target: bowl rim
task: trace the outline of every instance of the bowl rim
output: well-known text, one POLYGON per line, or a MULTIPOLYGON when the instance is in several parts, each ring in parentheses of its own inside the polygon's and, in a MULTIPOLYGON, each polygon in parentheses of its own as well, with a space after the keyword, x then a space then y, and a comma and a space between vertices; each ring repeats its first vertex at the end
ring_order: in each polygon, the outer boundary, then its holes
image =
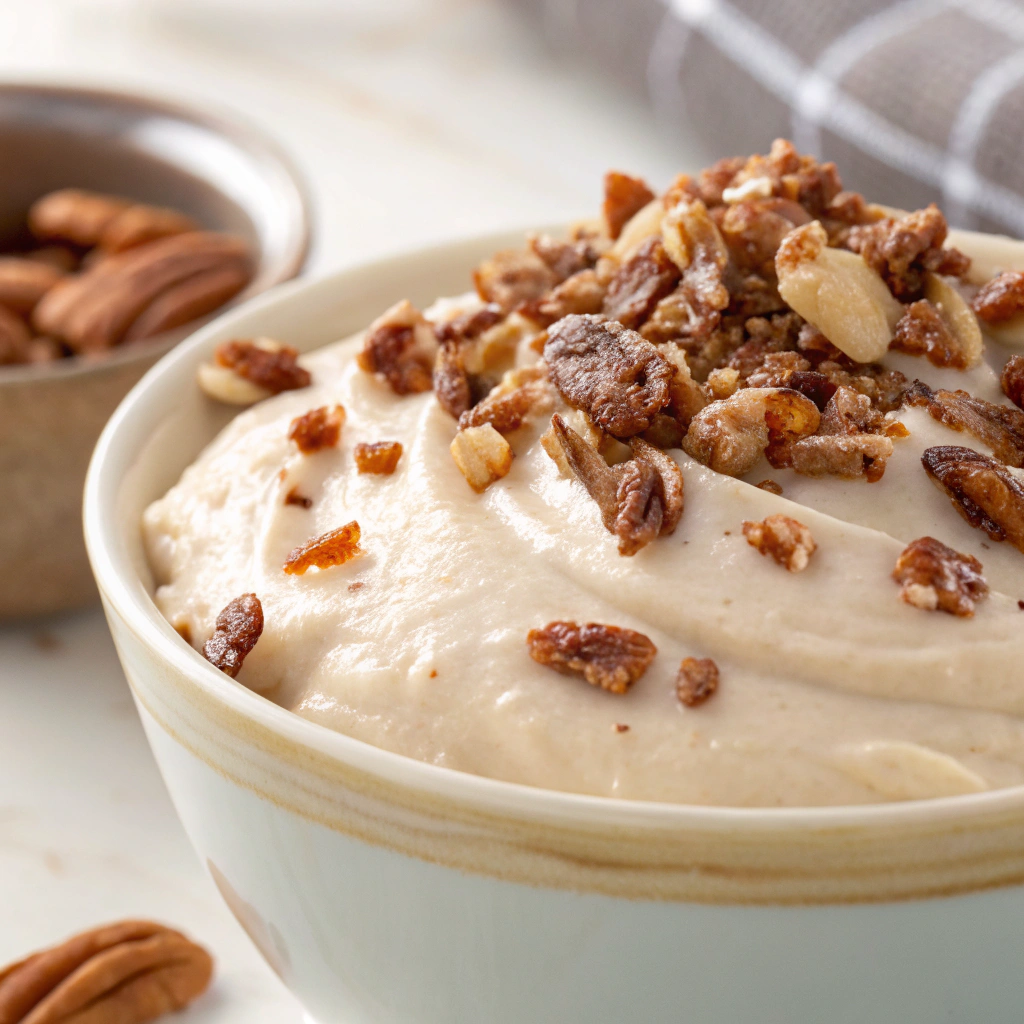
POLYGON ((487 232, 399 252, 285 284, 224 313, 194 333, 154 366, 123 400, 107 424, 94 450, 86 481, 83 510, 85 538, 92 568, 103 597, 141 643, 215 702, 269 730, 276 737, 403 788, 443 797, 468 807, 541 821, 659 830, 672 829, 712 833, 792 830, 801 832, 965 822, 1024 810, 1024 784, 951 797, 857 805, 774 807, 713 806, 623 799, 548 789, 486 777, 428 763, 375 746, 296 715, 222 673, 181 640, 130 569, 129 557, 117 527, 115 505, 124 476, 134 461, 124 455, 138 450, 130 439, 136 422, 164 390, 163 378, 182 363, 197 363, 201 353, 220 336, 231 332, 235 321, 272 309, 301 305, 311 293, 332 291, 349 276, 367 273, 385 275, 396 264, 430 260, 473 245, 490 252, 538 228, 531 225, 520 231, 487 232), (130 570, 125 574, 117 567, 120 561, 130 570))
MULTIPOLYGON (((0 76, 0 99, 8 95, 37 95, 62 99, 83 99, 100 105, 116 103, 163 115, 202 127, 232 142, 268 171, 267 177, 288 207, 289 236, 280 258, 268 266, 261 260, 253 279, 240 294, 221 307, 224 312, 237 308, 255 296, 298 275, 307 261, 313 238, 312 203, 308 182, 284 147, 244 115, 214 101, 208 108, 174 99, 151 90, 130 88, 0 76)), ((99 358, 74 356, 51 363, 0 367, 0 388, 17 385, 85 376, 162 356, 193 334, 181 335, 180 329, 119 347, 99 358)))

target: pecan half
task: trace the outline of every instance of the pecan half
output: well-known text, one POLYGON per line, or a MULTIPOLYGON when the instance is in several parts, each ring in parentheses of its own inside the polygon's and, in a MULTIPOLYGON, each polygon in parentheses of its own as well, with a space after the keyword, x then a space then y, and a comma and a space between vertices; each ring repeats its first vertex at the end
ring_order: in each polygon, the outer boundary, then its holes
POLYGON ((157 239, 197 230, 198 226, 191 218, 177 210, 142 204, 134 204, 120 212, 105 226, 97 240, 100 249, 111 254, 120 252, 157 239))
POLYGON ((324 406, 313 409, 291 421, 287 437, 294 442, 303 454, 313 454, 325 448, 337 446, 342 428, 346 419, 346 413, 343 405, 337 404, 333 406, 324 406))
POLYGON ((1024 271, 1012 270, 1000 274, 984 284, 972 300, 972 306, 976 314, 988 324, 1000 324, 1012 319, 1024 311, 1024 271))
POLYGON ((364 338, 363 347, 357 357, 357 363, 364 372, 381 374, 396 394, 403 395, 430 391, 433 383, 432 370, 438 345, 432 328, 419 311, 406 299, 390 308, 369 326, 364 338))
POLYGON ((37 260, 18 257, 2 257, 0 261, 0 305, 24 316, 28 315, 47 291, 65 276, 64 273, 52 266, 37 260))
POLYGON ((477 426, 471 426, 460 430, 451 442, 450 453, 457 467, 474 491, 481 493, 493 483, 507 475, 512 468, 513 454, 511 446, 489 421, 477 426))
POLYGON ((105 229, 120 214, 134 204, 125 198, 96 193, 78 189, 64 189, 47 194, 32 204, 28 213, 28 225, 34 236, 44 240, 65 240, 85 248, 90 248, 98 243, 105 229))
POLYGON ((937 446, 925 450, 921 461, 928 475, 947 493, 956 509, 969 525, 982 530, 994 541, 1007 541, 1024 553, 1024 483, 1003 464, 971 449, 957 446, 937 446))
POLYGON ((163 1014, 182 1009, 207 989, 214 966, 210 954, 178 932, 153 922, 128 920, 91 929, 0 970, 0 1020, 5 1024, 47 1024, 116 1022, 120 1024, 143 1024, 163 1014))
POLYGON ((933 418, 955 431, 966 431, 991 448, 996 458, 1005 463, 1018 468, 1024 466, 1024 413, 1019 409, 994 404, 975 397, 963 390, 951 391, 944 389, 934 391, 922 381, 916 380, 906 392, 906 404, 926 408, 933 418))
POLYGON ((486 303, 495 303, 506 315, 524 304, 540 298, 556 284, 555 275, 544 262, 530 249, 509 249, 500 251, 473 270, 473 279, 479 297, 486 303))
POLYGON ((695 707, 701 705, 717 691, 719 683, 719 671, 715 662, 709 658, 699 659, 687 656, 681 662, 676 681, 676 691, 678 699, 684 706, 695 707))
POLYGON ((587 412, 599 427, 619 438, 626 438, 642 432, 650 426, 654 415, 668 403, 674 370, 651 343, 619 323, 596 316, 571 314, 549 329, 544 351, 551 381, 569 404, 587 412))
POLYGON ((729 398, 711 403, 694 416, 683 442, 683 449, 692 457, 717 472, 741 477, 754 468, 768 448, 785 445, 814 433, 820 424, 820 413, 812 401, 798 392, 785 388, 746 388, 738 391, 729 398))
POLYGON ((613 240, 617 239, 626 223, 641 209, 655 199, 655 195, 643 180, 617 171, 609 171, 604 178, 604 198, 602 206, 602 215, 608 236, 613 240))
POLYGON ((233 678, 237 677, 245 658, 255 646, 263 631, 264 623, 262 604, 256 594, 248 593, 232 600, 218 615, 213 634, 205 643, 202 650, 203 656, 216 667, 233 678))
POLYGON ((660 300, 672 292, 680 278, 680 271, 668 254, 660 238, 654 236, 648 240, 616 270, 608 284, 602 306, 604 314, 630 328, 639 327, 649 317, 660 300))
POLYGON ((924 537, 913 541, 899 554, 892 576, 901 586, 900 596, 904 602, 926 610, 939 610, 961 617, 972 617, 977 603, 988 595, 989 589, 982 572, 982 565, 977 558, 960 553, 931 537, 924 537))
MULTIPOLYGON (((235 279, 245 283, 250 274, 248 246, 243 240, 216 232, 193 231, 153 241, 99 261, 82 274, 66 277, 44 295, 33 312, 33 324, 40 333, 61 338, 76 352, 103 350, 123 341, 147 309, 162 296, 199 276, 229 269, 238 272, 235 279)), ((158 320, 175 319, 166 312, 158 320)), ((141 331, 133 331, 133 337, 141 337, 141 331)))
POLYGON ((233 339, 218 346, 211 361, 200 366, 198 377, 201 388, 211 397, 230 404, 250 404, 284 391, 301 389, 311 384, 311 375, 297 363, 298 350, 273 339, 258 338, 254 339, 233 339))
POLYGON ((358 471, 362 474, 371 474, 390 475, 394 473, 403 452, 403 447, 399 442, 387 441, 367 443, 356 443, 354 450, 354 455, 358 471))
POLYGON ((526 637, 529 653, 533 660, 562 672, 579 674, 590 684, 616 694, 625 694, 644 673, 657 653, 656 647, 644 634, 625 628, 594 623, 579 625, 575 622, 553 621, 542 628, 531 630, 526 637))
POLYGON ((20 363, 28 361, 31 336, 30 332, 23 319, 4 306, 0 306, 0 365, 20 363))
POLYGON ((1000 378, 1000 383, 1004 394, 1019 408, 1024 410, 1024 355, 1012 355, 1004 366, 1000 378))
POLYGON ((765 556, 770 556, 779 564, 791 572, 800 572, 808 566, 810 558, 817 546, 809 529, 799 521, 778 512, 761 521, 743 521, 742 530, 749 544, 765 556))
POLYGON ((363 553, 359 545, 361 533, 358 522, 353 521, 310 540, 292 550, 283 565, 283 572, 292 575, 304 575, 308 569, 315 568, 320 571, 343 564, 363 553))
POLYGON ((435 361, 432 376, 433 389, 438 403, 448 414, 457 419, 470 408, 472 401, 472 390, 461 347, 457 343, 445 340, 440 344, 435 361))

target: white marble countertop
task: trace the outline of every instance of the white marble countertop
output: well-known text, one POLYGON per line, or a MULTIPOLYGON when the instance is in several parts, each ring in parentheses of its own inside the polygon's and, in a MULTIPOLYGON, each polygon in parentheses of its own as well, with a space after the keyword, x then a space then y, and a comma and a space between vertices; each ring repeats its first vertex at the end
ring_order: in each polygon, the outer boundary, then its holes
MULTIPOLYGON (((544 51, 524 23, 492 0, 32 0, 0 0, 0 77, 67 80, 141 88, 231 109, 270 132, 288 149, 306 177, 315 206, 316 239, 309 270, 313 273, 437 239, 593 212, 599 199, 600 177, 611 166, 643 173, 659 184, 698 164, 698 152, 679 131, 660 128, 641 104, 612 81, 544 51)), ((0 965, 96 923, 127 917, 153 917, 184 929, 211 949, 219 962, 215 985, 180 1020, 189 1024, 282 1024, 302 1018, 298 1008, 229 915, 190 849, 152 761, 99 610, 0 629, 0 965)))

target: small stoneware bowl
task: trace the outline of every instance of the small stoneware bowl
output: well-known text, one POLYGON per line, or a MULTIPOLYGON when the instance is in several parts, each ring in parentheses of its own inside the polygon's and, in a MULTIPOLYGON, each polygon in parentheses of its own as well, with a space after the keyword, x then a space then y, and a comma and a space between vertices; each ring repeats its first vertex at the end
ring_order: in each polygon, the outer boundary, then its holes
POLYGON ((977 1022, 1004 1024, 1020 1020, 1024 993, 1024 787, 961 797, 874 806, 803 809, 736 809, 629 802, 548 791, 471 776, 383 751, 293 715, 214 669, 178 636, 156 609, 139 533, 142 509, 167 489, 231 415, 199 394, 194 374, 218 343, 234 335, 267 334, 306 350, 354 332, 400 297, 419 304, 463 290, 473 263, 518 238, 492 237, 389 259, 313 282, 291 284, 217 319, 152 369, 116 412, 97 446, 86 487, 84 529, 112 633, 153 750, 191 840, 231 909, 268 961, 319 1024, 818 1024, 977 1022))
MULTIPOLYGON (((255 277, 236 303, 294 276, 304 263, 309 235, 307 205, 298 175, 274 145, 250 128, 165 101, 122 93, 57 86, 0 84, 0 244, 17 236, 31 202, 50 191, 71 186, 123 195, 184 211, 205 227, 231 231, 246 238, 254 252, 255 277)), ((195 328, 196 324, 118 349, 102 360, 89 362, 76 358, 35 366, 0 366, 0 619, 77 607, 97 598, 80 530, 81 493, 89 456, 105 422, 124 395, 159 357, 195 328)))

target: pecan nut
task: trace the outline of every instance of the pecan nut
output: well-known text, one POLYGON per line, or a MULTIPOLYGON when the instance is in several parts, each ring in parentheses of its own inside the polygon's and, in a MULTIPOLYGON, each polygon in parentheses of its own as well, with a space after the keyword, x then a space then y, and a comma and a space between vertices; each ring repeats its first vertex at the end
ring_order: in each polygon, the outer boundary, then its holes
POLYGON ((619 323, 590 315, 569 315, 549 329, 544 351, 551 381, 569 404, 588 413, 599 427, 619 438, 626 438, 642 432, 650 426, 655 414, 668 404, 674 370, 651 343, 619 323))
POLYGON ((644 673, 657 653, 656 647, 644 634, 625 628, 594 623, 579 625, 575 622, 553 621, 542 628, 530 630, 526 639, 532 660, 562 672, 582 675, 588 683, 616 694, 625 694, 644 673))
POLYGON ((311 375, 297 363, 298 350, 273 339, 257 338, 253 339, 233 339, 218 346, 212 360, 200 366, 197 375, 198 383, 203 391, 216 400, 230 404, 243 405, 252 404, 284 391, 301 389, 311 384, 311 375))
POLYGON ((800 572, 807 568, 810 559, 817 547, 810 530, 803 524, 789 516, 778 513, 758 522, 743 521, 742 530, 749 544, 765 556, 770 556, 779 564, 791 572, 800 572))
POLYGON ((5 1024, 60 1024, 82 1021, 115 1021, 119 1024, 143 1024, 163 1014, 182 1009, 207 989, 214 965, 208 953, 179 932, 153 922, 129 920, 92 929, 0 970, 0 1020, 5 1024))
POLYGON ((2 257, 0 261, 0 305, 26 317, 31 312, 46 292, 65 276, 59 269, 38 260, 18 257, 2 257))
POLYGON ((925 450, 921 461, 927 473, 947 494, 956 509, 968 524, 985 532, 994 541, 1007 541, 1024 553, 1024 482, 1003 464, 971 449, 957 446, 937 446, 925 450))
POLYGON ((368 474, 389 475, 393 474, 401 458, 403 447, 399 442, 383 441, 367 443, 356 443, 354 450, 354 456, 359 474, 368 474))
POLYGON ((557 283, 555 273, 530 249, 507 249, 499 252, 476 268, 473 273, 473 279, 479 297, 486 303, 493 303, 506 315, 527 303, 539 299, 557 283))
POLYGON ((264 616, 261 602, 255 594, 248 593, 232 600, 218 615, 213 634, 205 643, 202 650, 203 656, 215 666, 233 678, 237 677, 245 659, 258 642, 264 627, 264 616))
POLYGON ((346 419, 346 412, 342 404, 315 408, 291 421, 287 437, 294 442, 303 454, 313 454, 325 448, 337 446, 342 428, 346 419))
POLYGON ((353 521, 345 525, 313 538, 292 550, 289 554, 283 566, 283 571, 290 575, 303 575, 310 569, 321 571, 347 562, 363 553, 359 545, 361 531, 358 522, 353 521))
POLYGON ((459 431, 451 442, 450 451, 454 462, 472 489, 478 493, 485 491, 491 484, 504 477, 511 471, 514 454, 510 445, 489 421, 477 426, 470 426, 459 431))
POLYGON ((390 308, 369 326, 364 338, 363 347, 357 357, 357 363, 364 372, 381 374, 396 394, 404 395, 429 391, 433 384, 432 370, 438 346, 434 331, 419 311, 406 299, 390 308))
POLYGON ((620 172, 610 171, 604 177, 604 198, 602 206, 602 216, 607 234, 613 240, 618 239, 624 226, 637 213, 655 199, 655 195, 643 180, 620 172))
POLYGON ((1024 312, 1024 271, 1012 270, 998 275, 983 285, 972 301, 972 307, 980 319, 991 325, 1003 324, 1024 312))
POLYGON ((686 657, 681 662, 676 681, 676 691, 678 699, 686 707, 696 707, 705 702, 717 691, 719 683, 719 671, 716 663, 711 658, 700 658, 686 657))
POLYGON ((101 194, 78 189, 64 189, 44 195, 30 207, 28 214, 28 226, 36 237, 45 240, 64 240, 85 248, 91 248, 98 243, 105 229, 122 213, 133 205, 131 200, 120 197, 101 194))
POLYGON ((1019 409, 1024 410, 1024 355, 1013 355, 1008 359, 1001 373, 1000 382, 1003 392, 1019 409))
POLYGON ((960 553, 931 537, 923 537, 911 542, 900 555, 893 572, 893 577, 901 586, 900 596, 903 601, 916 607, 928 610, 939 610, 961 617, 972 617, 977 603, 988 595, 989 589, 982 572, 982 566, 978 558, 960 553))
POLYGON ((652 236, 616 270, 608 283, 602 309, 605 315, 627 327, 637 328, 646 321, 660 301, 672 292, 680 278, 680 271, 668 254, 660 238, 652 236))

